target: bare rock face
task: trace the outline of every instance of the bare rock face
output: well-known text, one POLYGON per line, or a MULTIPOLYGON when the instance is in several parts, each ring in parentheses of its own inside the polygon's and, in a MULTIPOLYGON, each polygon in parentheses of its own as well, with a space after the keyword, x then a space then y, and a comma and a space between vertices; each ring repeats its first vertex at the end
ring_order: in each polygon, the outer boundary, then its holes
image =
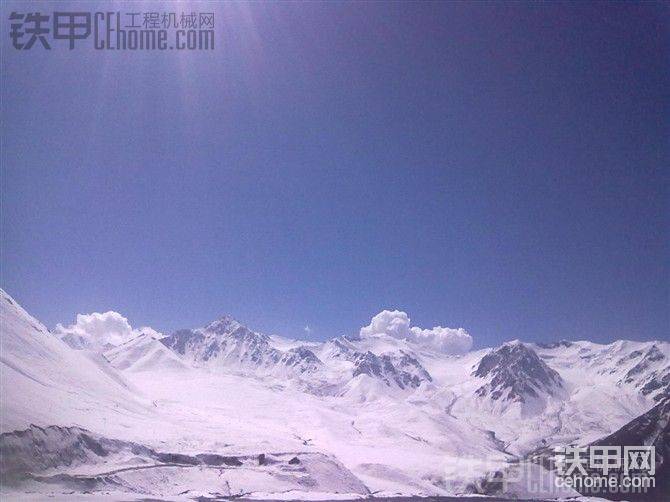
POLYGON ((635 385, 643 395, 652 395, 656 401, 660 401, 670 396, 670 366, 664 353, 654 344, 645 351, 635 351, 628 356, 628 360, 637 360, 637 362, 624 376, 619 382, 620 385, 627 384, 635 385))
POLYGON ((512 342, 503 345, 482 358, 473 375, 483 379, 488 379, 487 383, 478 388, 476 392, 479 396, 486 396, 495 401, 524 402, 530 398, 538 398, 542 394, 554 395, 565 385, 559 374, 544 363, 533 350, 520 342, 512 342))

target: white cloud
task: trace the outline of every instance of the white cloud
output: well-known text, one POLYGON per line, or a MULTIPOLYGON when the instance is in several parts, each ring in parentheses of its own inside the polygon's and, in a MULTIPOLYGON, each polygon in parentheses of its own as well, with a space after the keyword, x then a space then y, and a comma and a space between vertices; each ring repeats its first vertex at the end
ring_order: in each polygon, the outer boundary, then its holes
POLYGON ((78 314, 75 324, 65 327, 61 324, 56 325, 54 333, 73 347, 78 349, 85 348, 96 349, 111 345, 119 345, 143 333, 147 333, 157 337, 161 334, 149 327, 143 327, 139 329, 133 329, 127 319, 117 312, 109 311, 104 313, 78 314))
POLYGON ((421 344, 428 345, 442 352, 450 354, 462 354, 466 353, 472 348, 473 342, 472 336, 463 328, 453 328, 437 326, 431 329, 423 329, 416 327, 412 327, 411 330, 414 340, 421 344))
POLYGON ((467 352, 472 348, 473 340, 471 335, 462 328, 452 328, 437 326, 431 329, 423 329, 419 327, 410 327, 410 319, 405 312, 397 310, 384 310, 373 317, 369 325, 360 329, 360 337, 365 338, 385 335, 401 339, 407 339, 418 344, 431 347, 442 352, 450 354, 462 354, 467 352))
POLYGON ((410 320, 406 313, 398 310, 390 311, 384 310, 373 317, 370 324, 360 330, 360 336, 364 338, 372 336, 385 334, 397 338, 407 338, 409 332, 410 320))

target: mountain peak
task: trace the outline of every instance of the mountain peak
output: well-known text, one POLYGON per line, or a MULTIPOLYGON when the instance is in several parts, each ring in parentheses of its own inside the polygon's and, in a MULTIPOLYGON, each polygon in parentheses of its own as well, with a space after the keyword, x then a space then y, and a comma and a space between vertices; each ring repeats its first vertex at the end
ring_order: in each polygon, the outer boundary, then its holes
POLYGON ((226 314, 217 319, 212 321, 203 328, 206 331, 214 332, 219 334, 230 333, 240 328, 248 329, 230 315, 226 314))
POLYGON ((504 344, 483 357, 472 376, 490 379, 488 383, 482 386, 476 391, 479 396, 489 395, 494 400, 504 399, 515 402, 525 402, 527 398, 538 398, 541 391, 553 396, 558 389, 563 387, 563 380, 556 371, 548 367, 538 356, 533 349, 517 340, 504 344))

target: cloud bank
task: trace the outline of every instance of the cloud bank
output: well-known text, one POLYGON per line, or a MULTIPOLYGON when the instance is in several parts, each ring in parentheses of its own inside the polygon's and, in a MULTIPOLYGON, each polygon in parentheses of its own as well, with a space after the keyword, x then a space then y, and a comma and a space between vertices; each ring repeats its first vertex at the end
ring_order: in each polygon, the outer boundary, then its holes
POLYGON ((370 324, 360 329, 360 337, 364 338, 385 335, 400 339, 406 339, 415 343, 433 348, 447 354, 464 354, 472 348, 473 340, 471 335, 462 328, 453 328, 436 326, 431 329, 423 329, 419 327, 411 327, 409 317, 405 312, 397 310, 384 310, 372 318, 370 324))
POLYGON ((74 348, 81 348, 94 349, 119 345, 143 333, 159 336, 161 334, 149 327, 143 327, 139 329, 133 329, 127 319, 119 313, 114 311, 109 311, 104 313, 78 314, 75 323, 66 327, 59 323, 55 328, 54 333, 74 348))

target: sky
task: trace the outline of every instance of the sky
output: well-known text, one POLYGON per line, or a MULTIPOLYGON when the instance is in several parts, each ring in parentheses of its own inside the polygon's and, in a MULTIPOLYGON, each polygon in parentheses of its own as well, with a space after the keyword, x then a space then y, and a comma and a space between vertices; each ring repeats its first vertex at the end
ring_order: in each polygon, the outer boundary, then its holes
POLYGON ((330 2, 196 3, 2 2, 0 286, 49 327, 74 322, 77 314, 115 310, 136 326, 150 326, 163 332, 202 325, 226 313, 263 332, 320 340, 357 331, 383 308, 407 311, 413 325, 464 327, 480 348, 507 340, 546 341, 561 339, 670 339, 670 223, 668 103, 670 76, 668 4, 598 3, 330 2), (9 34, 9 13, 59 10, 215 12, 214 51, 96 51, 87 39, 68 50, 66 41, 53 41, 53 49, 14 50, 9 34))

